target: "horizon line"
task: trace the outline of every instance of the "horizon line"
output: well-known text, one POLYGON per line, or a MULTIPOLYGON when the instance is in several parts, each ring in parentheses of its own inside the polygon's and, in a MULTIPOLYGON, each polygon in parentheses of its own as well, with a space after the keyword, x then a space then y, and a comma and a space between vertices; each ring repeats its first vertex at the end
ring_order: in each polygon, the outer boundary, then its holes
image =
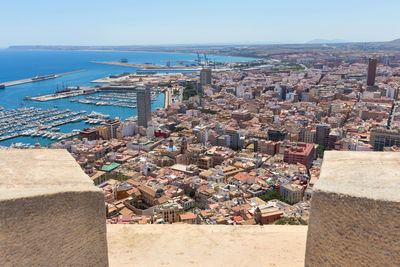
POLYGON ((144 47, 142 46, 148 47, 155 46, 153 47, 162 46, 203 46, 222 45, 226 46, 233 45, 231 46, 238 45, 309 45, 326 44, 363 43, 381 43, 390 42, 398 39, 394 39, 387 41, 351 41, 341 40, 331 39, 314 39, 306 42, 237 42, 215 43, 187 43, 165 44, 133 44, 125 45, 121 44, 111 45, 101 45, 97 44, 93 45, 75 45, 71 44, 67 45, 61 44, 19 44, 9 45, 4 47, 0 47, 0 49, 5 49, 13 47, 25 47, 23 46, 32 47, 36 46, 39 47, 45 46, 50 47, 64 46, 65 47, 144 47))

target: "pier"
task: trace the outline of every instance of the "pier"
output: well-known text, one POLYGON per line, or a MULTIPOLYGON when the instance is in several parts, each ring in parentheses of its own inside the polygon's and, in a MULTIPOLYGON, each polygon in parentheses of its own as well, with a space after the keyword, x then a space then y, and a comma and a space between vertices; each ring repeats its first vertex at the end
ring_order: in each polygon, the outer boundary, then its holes
POLYGON ((34 97, 26 97, 25 100, 30 100, 42 102, 60 99, 65 98, 73 97, 81 95, 86 95, 91 94, 97 92, 98 89, 90 87, 80 87, 80 89, 59 93, 46 95, 41 95, 34 97))
POLYGON ((80 72, 87 71, 87 69, 82 69, 84 70, 78 70, 59 74, 40 76, 44 78, 40 79, 37 79, 37 77, 30 78, 13 81, 6 82, 2 83, 0 83, 0 85, 4 85, 6 87, 18 85, 33 82, 40 81, 57 78, 66 75, 80 72))
POLYGON ((170 88, 166 88, 164 92, 165 93, 164 98, 164 108, 167 109, 170 105, 170 88))
POLYGON ((140 64, 125 63, 119 62, 107 62, 91 61, 90 63, 102 64, 111 65, 121 66, 128 67, 137 68, 140 70, 162 71, 197 71, 201 70, 201 67, 192 67, 172 66, 167 67, 165 66, 157 65, 148 63, 140 64))

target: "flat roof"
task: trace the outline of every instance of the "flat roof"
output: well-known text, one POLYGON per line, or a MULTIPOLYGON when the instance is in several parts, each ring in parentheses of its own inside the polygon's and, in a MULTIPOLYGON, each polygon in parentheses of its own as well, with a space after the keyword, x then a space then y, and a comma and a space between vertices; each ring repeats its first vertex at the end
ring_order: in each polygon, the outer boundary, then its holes
POLYGON ((109 172, 115 169, 121 165, 121 164, 114 162, 112 163, 111 164, 102 166, 101 172, 102 171, 109 172))

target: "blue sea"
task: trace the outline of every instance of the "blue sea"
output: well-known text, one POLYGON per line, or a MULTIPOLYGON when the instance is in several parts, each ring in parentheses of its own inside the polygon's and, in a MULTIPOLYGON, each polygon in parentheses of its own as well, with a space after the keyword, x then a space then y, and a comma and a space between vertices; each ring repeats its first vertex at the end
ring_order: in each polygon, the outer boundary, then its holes
MULTIPOLYGON (((99 51, 64 51, 42 50, 16 50, 0 49, 0 83, 45 75, 62 73, 84 69, 88 71, 71 74, 52 79, 7 87, 0 91, 0 105, 4 110, 15 109, 22 107, 38 107, 44 109, 49 109, 56 106, 58 110, 69 109, 73 111, 79 111, 84 110, 88 113, 95 111, 124 119, 138 114, 136 108, 132 108, 109 106, 98 106, 68 101, 77 98, 84 98, 85 96, 76 97, 44 102, 37 102, 23 99, 27 96, 34 96, 54 93, 58 87, 67 86, 95 86, 91 81, 111 75, 126 72, 136 73, 136 68, 90 63, 90 61, 118 61, 123 58, 128 59, 129 63, 149 63, 165 65, 165 61, 171 61, 171 65, 180 60, 197 60, 197 54, 186 54, 143 52, 99 51)), ((43 146, 55 141, 44 138, 18 137, 0 142, 0 145, 7 146, 15 142, 20 142, 34 144, 38 142, 43 146)), ((59 126, 61 132, 67 133, 74 129, 82 129, 90 126, 83 122, 72 123, 59 126)), ((245 58, 218 56, 208 56, 209 60, 220 62, 244 61, 252 59, 245 58)), ((163 107, 164 95, 160 94, 156 101, 152 103, 152 109, 163 107)))

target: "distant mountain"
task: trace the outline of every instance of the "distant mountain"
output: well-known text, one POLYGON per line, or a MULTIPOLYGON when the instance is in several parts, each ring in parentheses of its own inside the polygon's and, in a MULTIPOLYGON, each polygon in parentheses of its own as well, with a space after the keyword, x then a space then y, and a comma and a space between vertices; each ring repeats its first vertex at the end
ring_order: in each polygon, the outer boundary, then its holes
POLYGON ((307 44, 319 44, 336 43, 346 43, 349 41, 338 39, 327 40, 325 39, 313 39, 315 40, 308 41, 307 44))
POLYGON ((388 42, 386 43, 396 44, 400 44, 400 38, 398 39, 396 39, 388 42))

